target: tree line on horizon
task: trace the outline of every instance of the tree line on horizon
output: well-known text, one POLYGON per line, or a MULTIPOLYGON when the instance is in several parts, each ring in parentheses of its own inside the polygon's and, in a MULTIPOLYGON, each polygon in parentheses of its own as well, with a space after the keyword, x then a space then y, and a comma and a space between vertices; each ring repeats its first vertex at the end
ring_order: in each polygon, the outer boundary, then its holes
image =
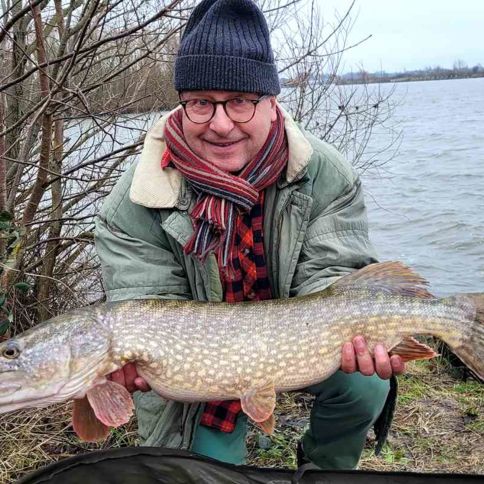
POLYGON ((452 68, 448 68, 440 66, 429 66, 422 69, 406 70, 398 72, 391 72, 381 71, 369 72, 363 69, 356 72, 348 72, 337 77, 336 82, 344 84, 347 83, 363 83, 386 82, 395 82, 425 80, 439 80, 484 77, 484 67, 479 62, 473 66, 468 66, 463 60, 456 60, 452 68))

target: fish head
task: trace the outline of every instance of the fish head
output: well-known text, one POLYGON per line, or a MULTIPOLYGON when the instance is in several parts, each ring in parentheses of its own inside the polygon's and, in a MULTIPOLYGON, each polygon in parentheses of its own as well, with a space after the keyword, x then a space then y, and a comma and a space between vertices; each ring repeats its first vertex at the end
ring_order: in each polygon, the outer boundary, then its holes
POLYGON ((84 396, 85 392, 100 376, 99 367, 105 365, 105 360, 108 353, 108 341, 101 327, 96 330, 96 322, 91 313, 84 311, 77 311, 50 320, 40 324, 27 331, 0 344, 0 413, 31 407, 43 407, 54 403, 84 396))

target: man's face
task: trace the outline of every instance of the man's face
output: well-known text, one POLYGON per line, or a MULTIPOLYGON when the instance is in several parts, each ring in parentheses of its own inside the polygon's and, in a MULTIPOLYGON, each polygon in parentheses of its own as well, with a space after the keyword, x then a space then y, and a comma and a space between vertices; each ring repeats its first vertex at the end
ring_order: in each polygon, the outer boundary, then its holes
MULTIPOLYGON (((260 101, 256 107, 254 116, 249 122, 239 123, 232 121, 226 114, 222 105, 216 105, 216 111, 213 117, 209 122, 202 124, 192 123, 184 112, 182 124, 186 141, 193 152, 202 158, 213 163, 217 167, 227 172, 238 172, 252 160, 264 144, 268 136, 272 123, 277 118, 275 98, 271 96, 260 101)), ((235 98, 258 99, 260 95, 227 91, 186 91, 181 94, 181 100, 202 99, 210 101, 222 101, 235 98)))

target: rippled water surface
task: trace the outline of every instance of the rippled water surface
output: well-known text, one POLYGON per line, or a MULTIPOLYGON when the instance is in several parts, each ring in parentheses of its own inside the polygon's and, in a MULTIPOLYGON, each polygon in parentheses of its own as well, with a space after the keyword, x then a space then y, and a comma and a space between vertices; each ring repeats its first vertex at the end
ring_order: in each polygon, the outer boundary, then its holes
MULTIPOLYGON (((364 177, 372 241, 376 246, 381 260, 401 260, 414 268, 430 281, 433 291, 441 295, 459 292, 484 292, 484 78, 472 79, 407 83, 398 85, 395 96, 400 103, 395 112, 394 119, 403 136, 397 154, 383 168, 364 177)), ((384 136, 376 136, 370 149, 376 150, 387 142, 384 136)))

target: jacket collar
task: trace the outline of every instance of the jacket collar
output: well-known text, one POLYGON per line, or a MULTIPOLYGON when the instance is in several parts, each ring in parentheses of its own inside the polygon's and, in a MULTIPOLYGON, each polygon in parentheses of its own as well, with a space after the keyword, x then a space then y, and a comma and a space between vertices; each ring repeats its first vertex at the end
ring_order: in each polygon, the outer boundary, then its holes
MULTIPOLYGON (((146 136, 140 158, 135 170, 130 190, 130 198, 132 202, 149 208, 171 208, 175 207, 182 208, 181 203, 186 209, 186 202, 184 198, 186 190, 185 180, 178 170, 171 168, 161 169, 160 165, 163 153, 165 149, 164 130, 166 122, 173 111, 163 116, 149 131, 146 136)), ((297 180, 308 165, 313 150, 309 142, 289 114, 279 105, 284 115, 286 133, 288 138, 289 152, 288 164, 285 176, 288 184, 297 180)))

